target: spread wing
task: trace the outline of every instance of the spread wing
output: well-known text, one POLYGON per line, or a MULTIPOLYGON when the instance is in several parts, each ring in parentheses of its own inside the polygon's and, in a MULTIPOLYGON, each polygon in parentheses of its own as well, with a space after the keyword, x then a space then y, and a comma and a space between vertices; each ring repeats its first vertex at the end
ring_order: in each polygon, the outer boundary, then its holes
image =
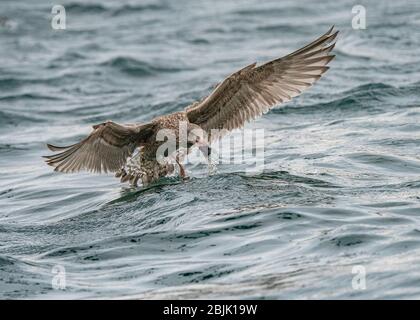
POLYGON ((334 31, 332 27, 328 32, 304 47, 286 56, 276 59, 257 67, 254 63, 232 74, 217 86, 212 93, 201 101, 189 106, 186 110, 189 121, 201 126, 206 132, 212 129, 229 130, 242 127, 246 122, 256 118, 269 110, 276 105, 287 102, 309 87, 329 69, 327 65, 335 56, 329 54, 334 47, 338 31, 334 31))
POLYGON ((46 144, 51 151, 59 151, 59 153, 51 156, 45 156, 47 164, 55 167, 55 171, 66 172, 74 172, 84 170, 100 173, 103 172, 115 172, 122 168, 125 164, 127 159, 141 143, 147 140, 152 135, 152 124, 138 125, 122 125, 109 121, 94 126, 90 135, 80 142, 73 145, 62 147, 46 144))

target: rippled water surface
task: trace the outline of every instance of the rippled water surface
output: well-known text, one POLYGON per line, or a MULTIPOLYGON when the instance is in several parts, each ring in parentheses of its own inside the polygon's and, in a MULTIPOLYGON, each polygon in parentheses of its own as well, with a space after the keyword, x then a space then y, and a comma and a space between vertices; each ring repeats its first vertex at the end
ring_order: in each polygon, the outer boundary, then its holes
POLYGON ((62 1, 67 10, 67 30, 57 31, 51 28, 51 3, 47 1, 2 1, 0 5, 0 240, 0 298, 339 298, 420 298, 420 3, 416 1, 361 1, 367 11, 367 30, 351 29, 353 1, 231 1, 62 1), (145 122, 156 116, 179 110, 208 93, 215 84, 234 71, 256 60, 260 62, 286 54, 325 32, 333 23, 341 31, 330 70, 317 84, 296 100, 272 111, 245 128, 265 128, 265 171, 247 174, 248 165, 219 165, 215 174, 209 175, 205 165, 186 166, 191 179, 185 183, 169 177, 148 188, 130 188, 111 176, 54 173, 40 158, 47 153, 45 143, 70 144, 89 134, 91 125, 109 119, 119 122, 145 122), (352 289, 353 266, 364 266, 366 273, 366 290, 352 289), (53 268, 65 268, 66 288, 60 291, 53 288, 53 268))

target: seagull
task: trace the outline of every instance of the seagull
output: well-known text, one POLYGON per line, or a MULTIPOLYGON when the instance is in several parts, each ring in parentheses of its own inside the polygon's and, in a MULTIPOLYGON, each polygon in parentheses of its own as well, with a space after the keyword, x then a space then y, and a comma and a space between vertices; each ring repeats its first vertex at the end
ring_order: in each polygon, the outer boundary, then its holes
MULTIPOLYGON (((145 186, 173 173, 177 167, 181 178, 187 178, 180 155, 175 156, 176 163, 158 161, 156 154, 163 141, 157 137, 159 131, 165 129, 174 130, 178 142, 180 123, 186 124, 187 136, 187 152, 196 145, 207 158, 211 151, 206 134, 210 135, 212 130, 221 130, 225 132, 242 127, 246 123, 262 115, 274 107, 289 101, 311 86, 329 69, 328 64, 336 55, 330 54, 334 47, 338 32, 332 26, 326 33, 307 45, 287 55, 257 66, 257 63, 253 63, 235 72, 218 84, 208 96, 178 112, 158 117, 146 123, 136 124, 119 124, 112 121, 108 121, 93 126, 93 131, 83 140, 75 144, 61 147, 47 144, 48 149, 57 153, 44 157, 47 164, 54 167, 55 171, 67 173, 84 170, 99 173, 113 172, 117 178, 134 186, 140 181, 145 186)), ((220 138, 220 135, 213 135, 213 139, 220 138)))

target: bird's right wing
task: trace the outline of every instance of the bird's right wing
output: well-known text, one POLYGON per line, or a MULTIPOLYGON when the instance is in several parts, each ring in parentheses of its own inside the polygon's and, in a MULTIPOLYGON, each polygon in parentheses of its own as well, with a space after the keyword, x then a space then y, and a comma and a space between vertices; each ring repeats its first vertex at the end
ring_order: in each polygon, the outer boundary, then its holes
POLYGON ((335 57, 329 54, 334 47, 334 41, 338 32, 331 28, 327 33, 300 49, 290 54, 259 66, 254 63, 234 73, 218 85, 211 94, 201 101, 194 104, 186 109, 187 116, 189 121, 200 126, 209 133, 211 129, 230 130, 242 127, 246 122, 259 116, 275 106, 290 100, 312 85, 328 68, 327 64, 335 57))
POLYGON ((124 166, 128 157, 132 155, 134 151, 141 143, 146 141, 153 133, 152 123, 141 125, 122 125, 109 121, 94 126, 91 134, 80 142, 73 145, 62 147, 46 144, 51 151, 61 151, 57 154, 45 156, 47 164, 55 167, 55 171, 66 172, 72 172, 84 170, 100 173, 103 172, 116 172, 124 166))

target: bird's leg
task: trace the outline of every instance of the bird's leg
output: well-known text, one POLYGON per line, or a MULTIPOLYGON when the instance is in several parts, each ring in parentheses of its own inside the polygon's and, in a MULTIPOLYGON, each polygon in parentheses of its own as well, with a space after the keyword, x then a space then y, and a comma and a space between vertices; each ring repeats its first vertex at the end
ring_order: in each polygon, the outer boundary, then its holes
POLYGON ((136 175, 137 176, 132 176, 130 180, 130 183, 132 187, 137 187, 138 185, 138 181, 140 178, 140 176, 136 175))
POLYGON ((188 175, 187 177, 186 172, 184 166, 180 163, 180 159, 178 154, 176 157, 176 161, 180 169, 180 177, 185 180, 186 179, 188 179, 188 175))
POLYGON ((127 174, 124 167, 123 167, 118 171, 116 172, 115 177, 118 178, 123 177, 127 174))

